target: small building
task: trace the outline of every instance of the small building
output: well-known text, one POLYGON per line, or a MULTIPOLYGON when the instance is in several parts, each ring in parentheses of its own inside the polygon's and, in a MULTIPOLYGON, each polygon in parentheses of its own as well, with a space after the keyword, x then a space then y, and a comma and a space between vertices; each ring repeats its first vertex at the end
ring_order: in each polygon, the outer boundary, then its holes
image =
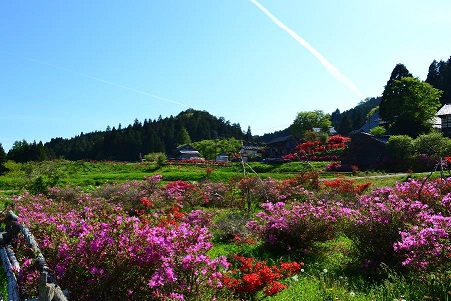
POLYGON ((451 104, 446 104, 437 112, 436 116, 440 118, 441 122, 440 123, 440 129, 444 137, 451 137, 451 104))
MULTIPOLYGON (((330 127, 328 131, 328 133, 331 137, 332 136, 337 134, 337 132, 334 127, 330 127)), ((317 127, 313 127, 312 130, 316 133, 321 133, 321 128, 317 127)))
POLYGON ((264 150, 263 156, 266 158, 281 158, 281 157, 294 152, 296 146, 301 143, 301 139, 297 136, 290 135, 286 136, 280 137, 273 140, 268 143, 264 150))
POLYGON ((225 153, 221 153, 217 155, 216 156, 215 161, 218 162, 228 162, 229 160, 228 155, 225 153))
POLYGON ((255 157, 258 155, 260 148, 256 146, 241 146, 241 148, 239 152, 241 156, 246 157, 255 157))
POLYGON ((184 160, 195 159, 193 158, 199 159, 201 156, 198 150, 197 150, 193 147, 190 145, 184 145, 175 149, 173 153, 173 158, 176 160, 184 160))
POLYGON ((341 164, 357 165, 360 170, 379 169, 384 163, 386 159, 386 152, 385 152, 388 136, 377 137, 363 131, 359 130, 350 133, 349 135, 351 139, 346 154, 342 157, 341 164))

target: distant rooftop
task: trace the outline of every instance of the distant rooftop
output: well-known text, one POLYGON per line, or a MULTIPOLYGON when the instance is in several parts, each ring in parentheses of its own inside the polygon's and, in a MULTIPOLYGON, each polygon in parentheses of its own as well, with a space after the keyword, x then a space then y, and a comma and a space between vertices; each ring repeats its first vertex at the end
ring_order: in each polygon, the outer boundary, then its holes
POLYGON ((440 116, 451 115, 451 104, 446 104, 437 112, 436 116, 440 116))

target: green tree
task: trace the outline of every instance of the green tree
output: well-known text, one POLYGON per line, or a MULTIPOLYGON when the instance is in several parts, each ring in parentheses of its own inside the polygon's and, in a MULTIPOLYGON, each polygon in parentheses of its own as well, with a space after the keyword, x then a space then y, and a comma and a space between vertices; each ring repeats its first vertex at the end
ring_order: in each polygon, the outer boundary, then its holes
POLYGON ((404 135, 394 135, 390 136, 387 142, 386 149, 387 155, 389 159, 387 166, 387 169, 391 171, 408 171, 410 164, 410 159, 413 153, 413 140, 410 136, 404 135))
POLYGON ((198 150, 202 157, 203 157, 208 160, 214 160, 216 153, 217 145, 217 141, 213 140, 204 140, 192 143, 193 147, 198 150))
POLYGON ((380 126, 377 126, 375 127, 370 130, 370 134, 376 136, 381 136, 385 134, 386 133, 386 129, 384 127, 380 126))
POLYGON ((313 111, 306 111, 298 113, 298 114, 293 123, 290 127, 291 132, 294 134, 304 135, 305 132, 313 129, 314 128, 320 128, 320 130, 324 132, 328 132, 331 126, 330 114, 326 114, 321 110, 317 110, 313 111))
POLYGON ((397 111, 401 108, 402 104, 401 100, 393 96, 392 94, 397 94, 396 90, 394 90, 393 85, 396 80, 400 80, 405 77, 412 77, 412 74, 408 70, 405 65, 401 64, 397 64, 393 70, 389 79, 384 89, 381 101, 379 107, 379 112, 381 117, 387 122, 392 122, 393 116, 395 116, 397 111))
POLYGON ((216 155, 220 153, 225 153, 231 155, 238 153, 240 149, 241 145, 241 141, 234 138, 227 139, 204 140, 192 143, 192 146, 198 150, 202 156, 208 160, 214 160, 216 155))
POLYGON ((347 136, 353 129, 352 121, 351 120, 348 116, 349 115, 345 115, 342 119, 340 124, 337 130, 338 133, 344 136, 347 136))
POLYGON ((4 164, 6 161, 6 154, 3 147, 1 143, 0 144, 0 174, 2 174, 4 172, 5 168, 4 169, 4 164))
POLYGON ((408 70, 405 65, 404 65, 400 63, 396 65, 391 74, 390 78, 387 83, 388 87, 389 86, 396 80, 399 80, 405 77, 413 77, 411 73, 408 70))
POLYGON ((428 134, 424 134, 417 137, 413 142, 414 151, 418 154, 422 154, 426 155, 431 158, 438 159, 444 156, 449 156, 451 153, 451 139, 444 137, 441 133, 433 132, 428 134))
POLYGON ((21 141, 15 141, 13 144, 12 148, 8 151, 7 158, 8 160, 12 160, 16 162, 20 162, 21 163, 31 161, 30 152, 31 154, 31 149, 29 144, 25 139, 21 141))
POLYGON ((246 133, 244 137, 244 140, 248 142, 252 142, 253 141, 253 137, 251 132, 251 128, 249 125, 246 133))
POLYGON ((426 82, 430 84, 436 88, 443 91, 441 98, 441 103, 446 104, 451 102, 451 56, 447 62, 443 61, 438 62, 434 60, 429 67, 428 74, 426 80, 426 82))
POLYGON ((159 168, 163 167, 166 164, 167 158, 166 154, 162 152, 153 152, 155 153, 150 153, 144 156, 144 159, 147 161, 155 163, 159 168))
POLYGON ((186 128, 184 127, 182 127, 177 137, 177 141, 179 145, 182 145, 191 144, 191 139, 189 134, 186 128))
POLYGON ((385 88, 380 106, 380 118, 389 124, 390 133, 396 135, 408 135, 412 137, 416 137, 421 134, 429 133, 432 129, 432 121, 440 105, 440 96, 442 92, 429 84, 421 81, 417 78, 409 77, 402 77, 401 79, 397 79, 385 88))

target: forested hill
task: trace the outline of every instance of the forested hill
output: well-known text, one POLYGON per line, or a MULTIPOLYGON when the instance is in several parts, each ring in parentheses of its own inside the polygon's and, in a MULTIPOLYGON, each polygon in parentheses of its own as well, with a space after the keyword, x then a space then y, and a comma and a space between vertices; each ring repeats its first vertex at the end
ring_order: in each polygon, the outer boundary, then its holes
MULTIPOLYGON (((164 118, 159 117, 158 120, 144 120, 143 123, 136 119, 133 123, 124 128, 120 124, 117 128, 108 126, 105 131, 97 131, 89 133, 83 133, 72 138, 54 138, 45 144, 33 142, 18 141, 8 155, 8 159, 23 162, 31 160, 40 161, 55 158, 64 158, 70 160, 81 160, 85 159, 98 160, 131 161, 139 160, 139 156, 154 152, 165 152, 169 157, 175 148, 180 145, 204 140, 233 138, 250 142, 259 142, 267 143, 274 139, 291 134, 289 128, 260 136, 253 136, 249 127, 246 132, 242 131, 240 124, 227 121, 222 117, 217 118, 205 111, 200 111, 189 109, 177 115, 164 118)), ((379 104, 380 98, 372 98, 361 102, 357 107, 341 113, 337 110, 332 115, 332 124, 346 135, 350 130, 358 128, 365 122, 368 112, 379 104)))
POLYGON ((240 140, 249 138, 250 132, 246 135, 242 130, 239 124, 235 123, 231 124, 222 117, 218 118, 204 111, 189 109, 174 117, 160 118, 156 120, 146 120, 142 123, 136 119, 134 123, 124 128, 109 127, 104 131, 99 131, 80 135, 70 139, 54 138, 43 146, 49 149, 57 158, 62 157, 71 160, 87 159, 129 161, 137 161, 140 154, 144 155, 153 152, 163 152, 170 154, 179 145, 209 139, 233 137, 240 140))
POLYGON ((349 110, 341 112, 338 109, 331 114, 331 121, 332 125, 338 133, 345 136, 353 130, 359 129, 363 126, 370 116, 373 110, 378 107, 381 101, 381 97, 375 97, 371 98, 368 98, 362 101, 355 107, 349 110))

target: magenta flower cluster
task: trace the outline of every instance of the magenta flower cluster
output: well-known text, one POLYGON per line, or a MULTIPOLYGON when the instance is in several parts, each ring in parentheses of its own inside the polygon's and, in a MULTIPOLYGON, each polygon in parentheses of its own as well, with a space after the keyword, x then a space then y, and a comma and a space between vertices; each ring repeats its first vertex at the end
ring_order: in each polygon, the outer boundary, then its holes
POLYGON ((399 265, 412 269, 419 269, 423 270, 444 267, 450 260, 451 244, 450 240, 451 230, 451 224, 449 195, 449 183, 440 180, 424 183, 412 180, 404 183, 397 183, 394 188, 387 187, 374 190, 370 194, 361 196, 356 207, 358 213, 352 216, 352 223, 347 232, 355 241, 363 258, 376 264, 383 262, 395 267, 399 265))
POLYGON ((338 233, 337 222, 343 213, 340 203, 332 202, 326 202, 310 200, 303 202, 279 202, 275 203, 267 202, 261 205, 264 210, 256 214, 256 219, 247 223, 248 229, 256 234, 265 242, 268 247, 276 249, 280 251, 295 251, 306 252, 310 250, 315 242, 321 241, 325 241, 334 237, 338 233))
POLYGON ((315 243, 333 238, 341 231, 352 239, 360 257, 361 267, 379 269, 381 262, 395 269, 407 268, 413 270, 433 270, 439 268, 450 267, 451 257, 451 185, 447 181, 439 180, 424 183, 413 180, 393 186, 375 189, 371 192, 354 198, 345 198, 341 201, 322 201, 317 199, 322 195, 318 191, 314 193, 302 192, 309 199, 301 201, 288 197, 283 197, 284 203, 273 197, 273 202, 266 202, 261 205, 264 210, 257 214, 255 219, 247 224, 248 228, 262 239, 267 246, 286 251, 308 251, 315 243))
POLYGON ((70 290, 73 300, 143 300, 151 297, 156 299, 175 298, 181 300, 198 295, 207 290, 220 288, 222 273, 229 265, 225 257, 211 258, 206 254, 212 248, 211 236, 205 225, 209 223, 209 216, 197 211, 187 215, 180 223, 163 226, 155 226, 125 214, 120 206, 108 204, 105 200, 93 198, 86 196, 77 204, 28 195, 16 198, 16 208, 21 218, 21 222, 25 223, 39 240, 40 246, 52 271, 59 281, 62 287, 70 290))

